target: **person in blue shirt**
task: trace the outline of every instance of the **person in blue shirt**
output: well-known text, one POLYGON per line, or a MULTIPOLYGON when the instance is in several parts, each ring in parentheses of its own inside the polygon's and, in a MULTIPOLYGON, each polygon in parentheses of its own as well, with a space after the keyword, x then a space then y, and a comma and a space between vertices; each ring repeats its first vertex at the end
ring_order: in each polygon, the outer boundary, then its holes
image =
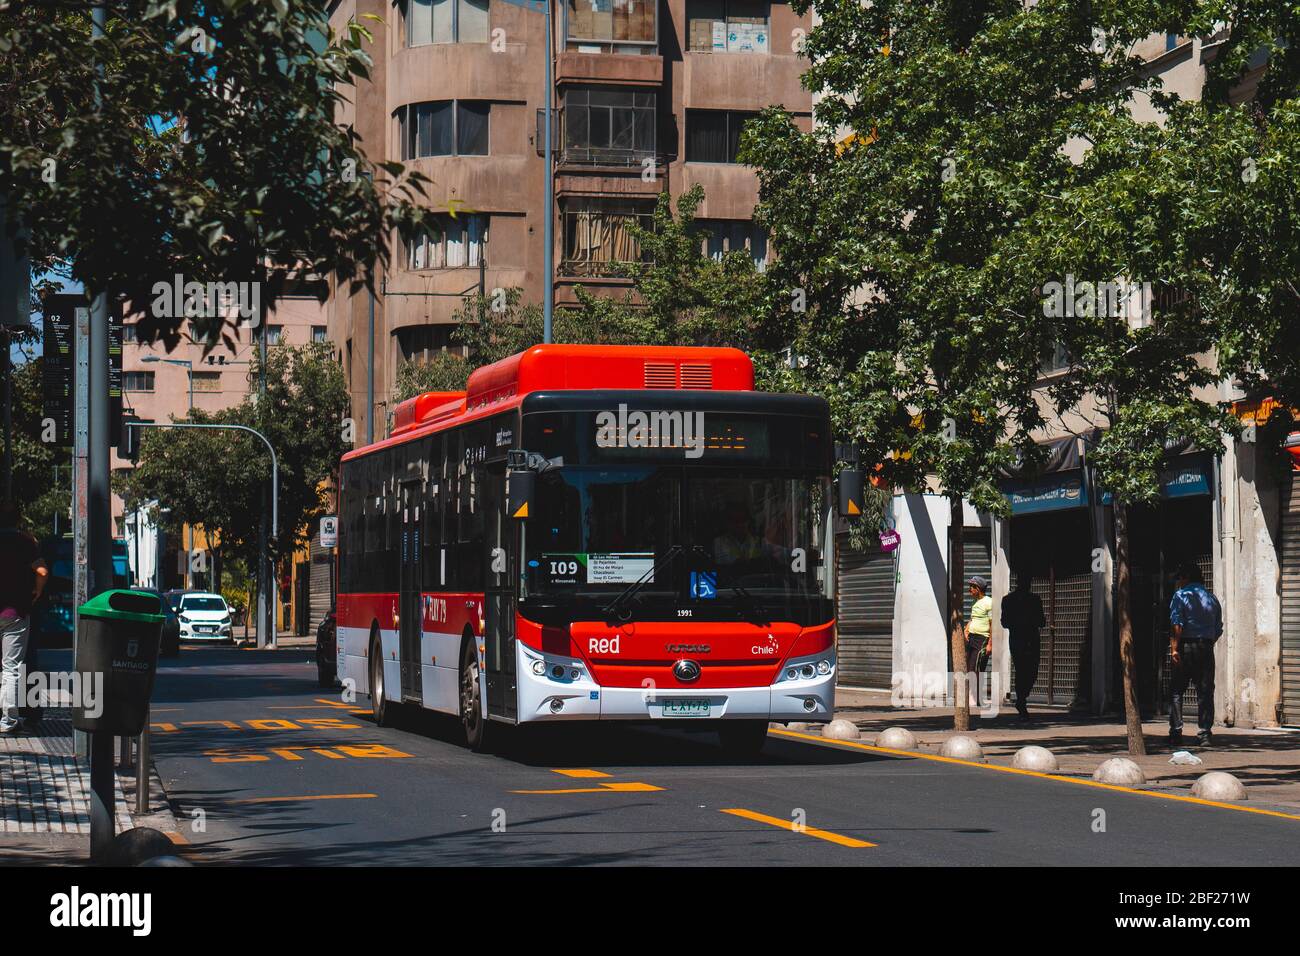
POLYGON ((1223 631, 1221 605, 1213 594, 1205 587, 1202 573, 1194 563, 1184 563, 1175 573, 1176 590, 1170 602, 1170 648, 1172 666, 1169 741, 1172 749, 1180 746, 1183 726, 1182 697, 1190 681, 1195 683, 1198 699, 1199 742, 1201 746, 1210 746, 1214 714, 1214 689, 1215 671, 1214 644, 1223 631))

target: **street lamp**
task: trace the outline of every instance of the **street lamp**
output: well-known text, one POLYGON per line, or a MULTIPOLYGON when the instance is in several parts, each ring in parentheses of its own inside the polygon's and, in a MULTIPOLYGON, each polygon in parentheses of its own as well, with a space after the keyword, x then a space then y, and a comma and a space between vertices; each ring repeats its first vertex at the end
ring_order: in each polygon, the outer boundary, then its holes
POLYGON ((189 384, 189 410, 192 414, 193 408, 193 362, 189 360, 172 359, 164 358, 154 355, 146 355, 139 360, 144 363, 154 363, 161 362, 186 367, 187 369, 189 384))

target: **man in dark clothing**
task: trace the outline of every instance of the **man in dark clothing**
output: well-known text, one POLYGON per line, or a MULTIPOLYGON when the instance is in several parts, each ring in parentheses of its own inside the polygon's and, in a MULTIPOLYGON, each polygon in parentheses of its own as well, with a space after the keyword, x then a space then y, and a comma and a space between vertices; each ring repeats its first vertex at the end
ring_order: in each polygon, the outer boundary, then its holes
POLYGON ((40 555, 35 538, 19 528, 18 512, 11 502, 0 505, 0 668, 0 734, 16 733, 20 725, 18 707, 21 696, 21 676, 30 629, 30 611, 43 591, 49 571, 40 555))
POLYGON ((1190 681, 1195 683, 1198 699, 1199 742, 1203 747, 1211 744, 1214 708, 1215 669, 1214 644, 1223 631, 1221 606, 1215 596, 1205 588, 1201 571, 1195 564, 1187 563, 1180 566, 1175 575, 1176 590, 1170 604, 1171 642, 1170 646, 1172 666, 1169 741, 1172 748, 1180 747, 1183 727, 1182 697, 1190 681))
POLYGON ((1041 599, 1031 591, 1032 574, 1022 572, 1017 575, 1016 589, 1004 597, 1001 603, 1001 624, 1009 632, 1009 645, 1015 668, 1016 708, 1021 717, 1028 717, 1027 698, 1036 680, 1040 658, 1040 630, 1046 623, 1041 599))

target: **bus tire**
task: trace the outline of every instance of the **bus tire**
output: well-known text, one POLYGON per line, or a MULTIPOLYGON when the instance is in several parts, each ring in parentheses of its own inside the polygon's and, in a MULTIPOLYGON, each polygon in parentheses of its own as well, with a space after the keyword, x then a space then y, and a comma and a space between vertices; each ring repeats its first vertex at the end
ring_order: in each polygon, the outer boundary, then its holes
POLYGON ((386 695, 383 676, 382 646, 378 633, 372 633, 369 658, 369 690, 373 717, 377 726, 383 727, 392 725, 392 709, 386 695))
POLYGON ((768 720, 726 720, 719 723, 718 733, 723 750, 730 756, 744 758, 758 757, 766 742, 768 727, 768 720))
POLYGON ((465 642, 462 653, 460 677, 460 718, 468 748, 477 753, 486 752, 492 735, 482 708, 479 663, 475 644, 472 638, 465 642))

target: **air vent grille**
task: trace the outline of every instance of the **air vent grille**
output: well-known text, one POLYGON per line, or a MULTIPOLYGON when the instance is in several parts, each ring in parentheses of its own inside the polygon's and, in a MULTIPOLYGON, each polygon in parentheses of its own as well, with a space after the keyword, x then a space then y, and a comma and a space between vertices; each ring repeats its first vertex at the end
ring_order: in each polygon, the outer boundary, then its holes
POLYGON ((712 377, 712 366, 708 364, 683 364, 681 366, 681 387, 688 389, 711 389, 713 384, 712 377))
POLYGON ((644 366, 644 387, 650 389, 656 388, 665 389, 672 389, 677 387, 676 365, 669 363, 656 363, 646 362, 644 366))

